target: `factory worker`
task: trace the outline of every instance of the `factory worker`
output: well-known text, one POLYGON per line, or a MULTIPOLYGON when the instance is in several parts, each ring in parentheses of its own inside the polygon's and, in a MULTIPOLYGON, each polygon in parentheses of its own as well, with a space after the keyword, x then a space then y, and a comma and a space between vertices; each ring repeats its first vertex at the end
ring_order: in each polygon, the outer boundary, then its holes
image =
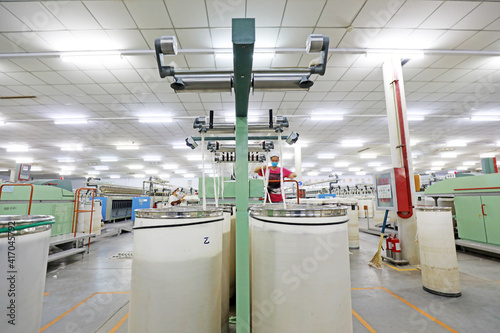
POLYGON ((182 194, 179 187, 173 191, 174 192, 170 195, 168 203, 172 206, 180 205, 182 206, 186 206, 187 204, 184 197, 185 197, 185 194, 182 194))
MULTIPOLYGON (((270 154, 271 165, 269 168, 269 180, 280 180, 281 176, 281 172, 283 172, 283 179, 287 178, 292 179, 296 177, 296 174, 285 168, 278 167, 280 158, 278 153, 274 152, 270 154)), ((281 192, 281 186, 280 182, 269 182, 268 185, 269 201, 275 203, 284 201, 281 192)), ((266 166, 255 168, 254 172, 259 174, 260 176, 264 176, 266 172, 266 166)))

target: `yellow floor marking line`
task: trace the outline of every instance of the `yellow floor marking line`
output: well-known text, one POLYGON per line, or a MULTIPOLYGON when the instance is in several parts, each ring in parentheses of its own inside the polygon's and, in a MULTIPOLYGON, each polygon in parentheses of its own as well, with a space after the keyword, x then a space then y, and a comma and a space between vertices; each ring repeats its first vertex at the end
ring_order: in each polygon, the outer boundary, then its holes
MULTIPOLYGON (((366 328, 367 328, 370 333, 377 333, 363 318, 353 310, 352 309, 352 313, 365 327, 366 328)), ((109 332, 112 333, 114 332, 109 332)))
POLYGON ((49 292, 45 292, 44 295, 45 296, 49 295, 50 293, 49 292))
POLYGON ((420 270, 416 268, 408 269, 401 269, 395 266, 390 265, 384 262, 381 262, 385 265, 395 270, 400 271, 416 271, 420 270))
POLYGON ((458 333, 458 332, 437 319, 433 317, 424 311, 397 295, 390 291, 384 287, 380 288, 388 293, 401 301, 412 308, 428 318, 435 322, 449 331, 454 333, 458 333))
POLYGON ((39 332, 42 332, 51 326, 70 313, 87 301, 96 295, 103 294, 128 294, 131 292, 95 292, 85 299, 65 312, 43 327, 41 328, 39 332))
POLYGON ((127 311, 127 313, 112 329, 108 332, 111 333, 115 333, 128 318, 129 314, 127 311))

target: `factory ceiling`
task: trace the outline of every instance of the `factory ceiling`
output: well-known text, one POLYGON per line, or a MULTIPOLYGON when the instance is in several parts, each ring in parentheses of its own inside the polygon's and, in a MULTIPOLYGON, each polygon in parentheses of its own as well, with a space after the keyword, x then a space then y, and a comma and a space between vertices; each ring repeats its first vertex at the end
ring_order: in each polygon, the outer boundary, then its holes
MULTIPOLYGON (((176 35, 181 52, 167 59, 178 69, 231 69, 231 18, 252 16, 257 24, 254 64, 255 68, 306 67, 317 55, 304 52, 306 37, 313 32, 330 36, 330 55, 325 76, 312 75, 313 84, 309 91, 279 92, 256 92, 250 95, 249 116, 265 122, 269 109, 290 119, 290 129, 299 132, 306 169, 320 172, 320 176, 335 172, 349 173, 354 168, 370 173, 390 165, 388 132, 380 56, 371 56, 369 51, 408 52, 411 59, 403 68, 415 172, 473 170, 480 167, 480 156, 494 156, 498 151, 500 111, 500 2, 481 1, 277 0, 150 0, 94 1, 12 1, 0 3, 0 164, 2 170, 13 168, 17 160, 30 160, 39 170, 32 174, 42 177, 61 173, 79 177, 96 174, 105 178, 111 175, 156 174, 175 176, 174 170, 194 177, 201 176, 200 149, 192 150, 184 145, 184 138, 199 135, 193 128, 194 117, 207 115, 211 109, 222 123, 234 116, 234 96, 230 93, 175 93, 170 87, 171 79, 160 79, 153 50, 155 37, 176 35), (312 114, 342 115, 341 120, 317 120, 312 114), (361 141, 363 147, 343 147, 341 143, 345 141, 361 141), (118 150, 116 146, 137 146, 137 150, 118 150)), ((286 148, 285 158, 293 157, 293 149, 286 148)), ((293 160, 284 161, 292 167, 293 160)))

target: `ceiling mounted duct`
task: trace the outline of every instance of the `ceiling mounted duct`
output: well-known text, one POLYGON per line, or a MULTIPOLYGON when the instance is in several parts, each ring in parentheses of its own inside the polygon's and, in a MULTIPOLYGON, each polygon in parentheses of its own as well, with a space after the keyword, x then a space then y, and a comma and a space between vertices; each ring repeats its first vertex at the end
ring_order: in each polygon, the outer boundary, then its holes
POLYGON ((253 89, 255 92, 262 91, 284 91, 297 90, 302 91, 307 90, 313 85, 313 81, 309 80, 308 76, 297 74, 254 74, 252 82, 253 89))
POLYGON ((231 92, 233 84, 232 83, 232 76, 225 74, 218 74, 214 75, 181 75, 175 76, 175 81, 171 84, 171 88, 178 92, 231 92))

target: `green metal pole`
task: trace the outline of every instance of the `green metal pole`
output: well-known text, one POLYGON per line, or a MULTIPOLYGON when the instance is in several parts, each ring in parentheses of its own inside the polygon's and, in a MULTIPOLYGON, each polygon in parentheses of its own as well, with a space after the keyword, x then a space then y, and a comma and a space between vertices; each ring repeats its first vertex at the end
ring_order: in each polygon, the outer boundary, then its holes
MULTIPOLYGON (((249 136, 248 139, 249 141, 264 140, 278 140, 278 136, 249 136)), ((206 142, 207 141, 234 141, 236 137, 205 137, 206 142)), ((201 141, 201 137, 192 137, 194 141, 201 141)), ((288 136, 281 136, 282 141, 283 140, 287 140, 288 136)))
POLYGON ((255 37, 255 19, 232 19, 232 28, 233 54, 236 121, 235 133, 236 149, 236 160, 235 164, 236 174, 236 271, 236 309, 237 333, 250 333, 251 316, 250 311, 250 278, 249 245, 249 227, 248 210, 249 198, 248 165, 247 159, 248 153, 248 106, 251 83, 252 62, 255 37))

